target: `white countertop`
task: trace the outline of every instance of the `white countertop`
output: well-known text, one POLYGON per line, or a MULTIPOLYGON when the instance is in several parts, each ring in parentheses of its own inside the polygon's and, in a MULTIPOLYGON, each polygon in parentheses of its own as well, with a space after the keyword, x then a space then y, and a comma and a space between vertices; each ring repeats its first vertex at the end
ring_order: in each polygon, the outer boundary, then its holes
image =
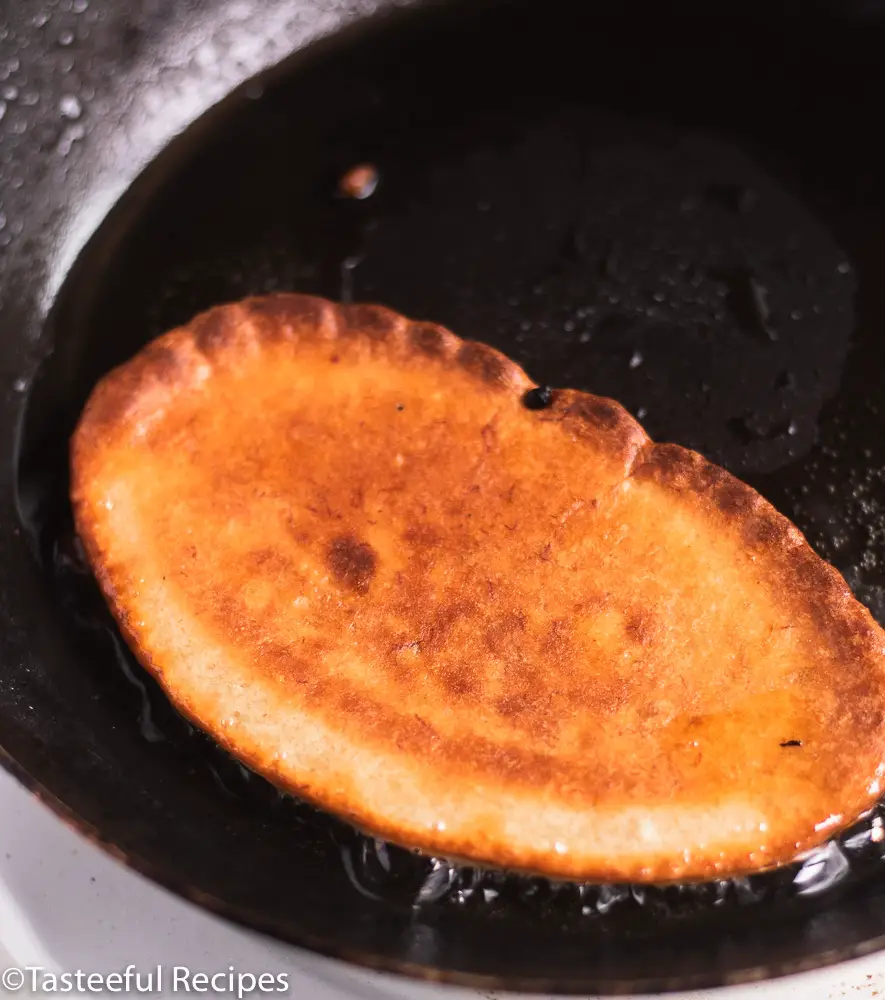
MULTIPOLYGON (((240 929, 181 900, 121 865, 72 831, 0 769, 0 978, 5 969, 38 966, 55 973, 83 970, 84 974, 119 972, 131 963, 141 973, 163 966, 165 983, 158 997, 182 996, 181 990, 172 992, 168 980, 175 965, 207 973, 226 972, 231 965, 238 972, 285 974, 286 992, 252 994, 253 998, 282 995, 313 1000, 486 1000, 491 994, 416 983, 393 976, 371 973, 318 957, 240 929)), ((765 984, 671 996, 672 1000, 862 1000, 885 995, 885 953, 830 969, 765 984)), ((27 984, 15 993, 0 986, 0 996, 51 996, 59 993, 32 993, 27 984)), ((203 996, 232 996, 210 991, 203 996)), ((26 980, 41 973, 25 973, 26 980)), ((95 993, 78 995, 121 995, 95 993)))

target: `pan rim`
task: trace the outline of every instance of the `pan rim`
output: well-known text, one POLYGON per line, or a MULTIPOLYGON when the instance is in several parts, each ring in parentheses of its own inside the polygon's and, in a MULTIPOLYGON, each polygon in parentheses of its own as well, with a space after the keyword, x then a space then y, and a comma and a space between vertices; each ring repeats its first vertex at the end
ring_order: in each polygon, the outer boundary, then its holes
MULTIPOLYGON (((309 934, 295 933, 295 928, 284 929, 236 905, 206 894, 176 878, 173 873, 137 853, 125 853, 101 835, 84 817, 53 792, 38 768, 28 769, 16 762, 0 742, 0 763, 15 779, 65 823, 122 863, 179 896, 238 925, 256 930, 310 951, 366 968, 393 973, 408 978, 477 988, 500 989, 516 992, 552 992, 564 994, 582 994, 591 990, 604 995, 709 988, 780 978, 831 966, 885 949, 885 924, 879 934, 844 947, 815 952, 814 956, 749 965, 737 971, 713 971, 654 979, 629 980, 620 978, 615 982, 585 978, 552 983, 548 978, 512 978, 460 972, 365 952, 328 941, 311 940, 309 934)), ((105 215, 98 224, 96 232, 100 231, 109 216, 105 215)), ((151 158, 147 166, 152 166, 156 158, 151 158)), ((10 492, 18 494, 14 483, 10 492)))
POLYGON ((465 988, 531 995, 543 994, 569 996, 591 995, 610 996, 663 994, 738 986, 781 979, 829 968, 885 950, 885 927, 880 935, 849 946, 818 952, 813 957, 780 960, 765 964, 749 965, 733 971, 688 973, 669 977, 607 980, 588 977, 552 980, 548 977, 511 977, 506 974, 498 976, 467 972, 409 961, 336 944, 324 938, 313 938, 307 933, 298 933, 197 889, 134 852, 125 852, 109 840, 26 770, 0 745, 0 764, 35 800, 48 809, 66 826, 119 863, 180 898, 236 926, 268 936, 295 948, 369 971, 393 974, 403 979, 465 988))

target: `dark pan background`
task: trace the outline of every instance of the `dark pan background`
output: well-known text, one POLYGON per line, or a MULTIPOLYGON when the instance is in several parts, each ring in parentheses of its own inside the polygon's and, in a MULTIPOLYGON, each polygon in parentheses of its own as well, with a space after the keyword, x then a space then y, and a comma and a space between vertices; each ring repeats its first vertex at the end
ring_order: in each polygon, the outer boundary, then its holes
POLYGON ((702 17, 682 6, 626 4, 612 20, 602 4, 516 2, 473 4, 146 2, 64 0, 57 5, 7 3, 0 16, 0 542, 0 760, 60 813, 159 882, 233 919, 327 953, 415 975, 519 989, 618 992, 712 985, 801 970, 871 951, 885 943, 885 909, 880 854, 861 830, 862 849, 841 845, 836 884, 810 895, 796 891, 793 872, 697 890, 592 889, 478 875, 448 871, 369 842, 245 774, 175 716, 120 644, 79 561, 66 501, 65 442, 93 380, 150 338, 215 302, 280 288, 379 302, 493 344, 519 360, 535 380, 616 396, 657 437, 695 447, 752 483, 802 528, 881 620, 885 614, 885 437, 882 433, 882 318, 885 314, 885 154, 880 150, 884 25, 879 4, 842 4, 838 23, 825 19, 826 6, 744 5, 702 17), (367 160, 380 170, 379 190, 363 203, 336 197, 337 180, 350 166, 367 160), (234 94, 179 138, 174 135, 241 84, 234 94), (305 50, 266 76, 250 79, 298 49, 305 50))

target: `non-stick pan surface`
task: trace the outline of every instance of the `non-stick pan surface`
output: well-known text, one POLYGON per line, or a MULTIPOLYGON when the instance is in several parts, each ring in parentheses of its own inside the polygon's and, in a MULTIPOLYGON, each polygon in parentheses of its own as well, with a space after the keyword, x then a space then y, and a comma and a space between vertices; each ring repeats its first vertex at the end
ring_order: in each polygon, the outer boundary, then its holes
POLYGON ((881 619, 885 613, 885 437, 880 409, 885 305, 885 155, 880 147, 883 23, 863 10, 838 22, 765 19, 646 17, 638 6, 618 20, 594 18, 592 4, 532 3, 432 5, 383 17, 369 4, 244 8, 150 4, 124 15, 112 3, 74 2, 47 14, 16 6, 0 52, 0 168, 3 184, 0 359, 4 378, 0 530, 0 759, 63 815, 141 870, 203 906, 310 948, 414 975, 537 990, 614 992, 686 988, 783 974, 861 954, 885 945, 885 883, 878 812, 805 866, 744 880, 662 889, 575 886, 461 870, 375 844, 251 777, 179 718, 126 652, 79 557, 66 496, 66 443, 94 379, 154 336, 206 306, 252 293, 284 288, 381 303, 493 344, 519 360, 537 381, 615 396, 657 437, 695 447, 748 480, 797 523, 881 619), (158 145, 236 82, 323 33, 333 36, 243 87, 170 144, 127 191, 80 255, 74 252, 158 145), (338 179, 358 163, 373 163, 381 182, 365 201, 339 196, 338 179), (255 46, 275 33, 277 49, 255 46))

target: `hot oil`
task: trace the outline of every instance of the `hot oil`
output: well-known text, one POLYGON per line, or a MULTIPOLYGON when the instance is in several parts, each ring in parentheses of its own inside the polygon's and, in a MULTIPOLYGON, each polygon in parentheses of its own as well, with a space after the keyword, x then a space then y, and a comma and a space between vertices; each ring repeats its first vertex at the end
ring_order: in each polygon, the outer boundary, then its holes
MULTIPOLYGON (((428 914, 451 912, 572 927, 657 932, 663 920, 707 923, 719 914, 760 913, 770 904, 827 901, 882 872, 884 814, 878 808, 826 848, 781 871, 690 886, 577 885, 453 865, 376 841, 278 790, 228 756, 177 712, 120 638, 74 540, 60 446, 95 379, 151 338, 216 302, 279 289, 378 302, 492 343, 524 365, 536 381, 610 395, 626 404, 656 438, 692 445, 747 479, 799 525, 882 617, 885 544, 879 524, 885 456, 878 414, 868 409, 879 392, 876 318, 885 312, 848 259, 873 238, 861 227, 876 196, 852 173, 860 212, 831 212, 826 197, 839 170, 793 114, 796 149, 778 150, 772 168, 746 152, 783 139, 783 129, 757 135, 743 118, 749 82, 705 105, 696 82, 715 78, 722 54, 699 47, 674 59, 637 107, 598 109, 597 99, 621 73, 624 50, 656 58, 660 39, 638 37, 634 27, 610 41, 577 34, 569 60, 560 25, 544 43, 532 16, 511 50, 518 73, 489 63, 489 52, 501 52, 498 21, 446 28, 323 64, 245 97, 159 180, 147 210, 110 220, 64 290, 54 316, 56 343, 29 425, 23 490, 34 493, 28 512, 50 583, 85 671, 100 675, 101 696, 120 702, 119 726, 130 725, 148 754, 166 756, 170 774, 190 774, 254 822, 255 840, 269 827, 323 844, 355 897, 428 914), (346 170, 366 161, 376 165, 381 183, 366 199, 340 199, 336 187, 346 170), (521 68, 540 60, 545 64, 543 94, 521 68), (457 74, 434 72, 460 44, 457 74), (690 121, 656 122, 675 108, 691 108, 690 121), (816 165, 812 181, 795 169, 802 158, 816 165)), ((746 78, 744 49, 721 73, 726 81, 746 78)))

